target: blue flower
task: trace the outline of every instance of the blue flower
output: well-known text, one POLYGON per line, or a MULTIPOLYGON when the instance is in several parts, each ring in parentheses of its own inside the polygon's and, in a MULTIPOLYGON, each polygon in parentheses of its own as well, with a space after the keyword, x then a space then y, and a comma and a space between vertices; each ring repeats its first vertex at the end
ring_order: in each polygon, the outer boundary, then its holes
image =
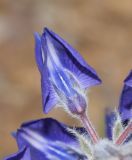
POLYGON ((127 77, 124 81, 124 85, 121 95, 118 109, 119 109, 120 114, 123 122, 128 121, 131 119, 132 119, 132 71, 130 71, 129 75, 127 77))
POLYGON ((90 67, 76 50, 74 49, 66 42, 56 34, 50 30, 46 28, 41 36, 37 33, 36 32, 35 37, 36 47, 35 45, 36 60, 38 67, 39 70, 41 74, 42 99, 44 111, 46 113, 48 113, 56 104, 65 106, 65 108, 70 110, 73 114, 80 114, 85 111, 87 104, 86 105, 86 100, 85 89, 89 88, 91 86, 96 85, 101 83, 100 79, 97 75, 93 68, 90 67))
MULTIPOLYGON (((30 160, 30 158, 24 159, 24 158, 24 157, 28 157, 30 152, 31 159, 34 160, 51 160, 55 159, 62 160, 62 159, 67 160, 78 160, 80 159, 85 160, 86 158, 79 150, 79 145, 77 140, 74 135, 68 132, 67 130, 68 126, 55 120, 50 118, 45 118, 47 119, 42 119, 24 123, 21 125, 20 129, 18 129, 16 133, 13 133, 18 145, 19 151, 18 153, 11 156, 4 160, 14 160, 18 157, 19 157, 23 158, 23 160, 30 160), (25 148, 24 150, 22 149, 25 148)), ((77 131, 81 133, 86 133, 85 129, 81 128, 77 128, 77 131)))

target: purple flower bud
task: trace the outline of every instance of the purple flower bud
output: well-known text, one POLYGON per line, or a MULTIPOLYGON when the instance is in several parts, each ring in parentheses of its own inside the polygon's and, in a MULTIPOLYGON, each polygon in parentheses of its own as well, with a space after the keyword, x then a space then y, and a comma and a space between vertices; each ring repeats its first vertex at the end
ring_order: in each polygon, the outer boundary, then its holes
POLYGON ((42 101, 43 103, 44 112, 47 113, 57 104, 63 105, 64 107, 74 114, 79 114, 84 113, 87 105, 86 102, 86 98, 85 89, 86 89, 91 86, 96 85, 101 83, 101 81, 94 70, 89 66, 79 54, 76 50, 75 50, 61 38, 56 34, 48 29, 45 29, 43 34, 40 36, 39 34, 35 34, 35 38, 36 44, 35 48, 36 54, 36 60, 38 67, 39 70, 41 74, 42 101))

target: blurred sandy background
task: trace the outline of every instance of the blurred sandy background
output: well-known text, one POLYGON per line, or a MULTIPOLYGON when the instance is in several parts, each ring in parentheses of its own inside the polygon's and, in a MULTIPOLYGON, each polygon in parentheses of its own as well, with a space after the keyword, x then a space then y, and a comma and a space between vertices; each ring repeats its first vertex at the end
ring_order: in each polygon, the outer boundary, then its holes
MULTIPOLYGON (((89 96, 90 100, 89 105, 89 114, 98 131, 103 135, 103 127, 104 125, 103 120, 104 108, 107 106, 117 106, 123 80, 128 73, 128 72, 132 67, 132 0, 126 0, 124 1, 118 0, 41 0, 0 0, 0 158, 16 151, 17 149, 14 139, 9 134, 17 128, 18 128, 21 123, 28 120, 46 117, 42 112, 40 88, 40 80, 39 73, 36 66, 34 58, 34 44, 33 33, 36 31, 41 32, 44 26, 47 26, 59 34, 75 47, 84 57, 89 64, 94 67, 102 79, 103 81, 103 85, 92 88, 89 96)), ((61 110, 54 110, 47 116, 51 116, 69 124, 78 124, 61 110)))

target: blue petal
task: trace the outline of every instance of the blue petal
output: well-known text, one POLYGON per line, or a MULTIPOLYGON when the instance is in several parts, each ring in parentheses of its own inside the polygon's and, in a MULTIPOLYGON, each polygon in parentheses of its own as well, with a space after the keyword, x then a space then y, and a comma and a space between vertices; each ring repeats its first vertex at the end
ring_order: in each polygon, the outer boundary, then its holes
POLYGON ((132 69, 129 74, 125 80, 124 81, 126 85, 132 87, 132 69))
POLYGON ((106 109, 105 118, 105 132, 107 137, 111 140, 112 140, 112 139, 113 125, 116 119, 116 115, 115 112, 111 111, 110 108, 108 108, 106 109))
POLYGON ((65 96, 69 96, 71 95, 73 91, 73 87, 70 82, 70 77, 69 79, 68 74, 66 74, 65 70, 60 61, 57 54, 56 49, 56 48, 53 43, 51 39, 47 33, 45 32, 42 38, 43 53, 44 51, 46 58, 47 56, 46 64, 47 62, 47 69, 49 72, 48 78, 51 80, 52 84, 56 86, 59 89, 67 95, 65 96))
POLYGON ((63 66, 65 68, 69 70, 74 73, 75 77, 76 76, 80 83, 82 88, 86 88, 95 85, 100 84, 101 82, 100 78, 99 78, 94 69, 89 66, 78 52, 74 49, 66 42, 56 34, 50 30, 46 28, 42 37, 42 45, 44 45, 44 37, 47 36, 49 36, 48 37, 54 46, 55 49, 59 59, 63 66))
MULTIPOLYGON (((70 144, 68 143, 72 143, 76 145, 77 143, 75 136, 67 131, 67 128, 70 127, 66 125, 57 121, 57 120, 50 118, 44 118, 46 119, 41 119, 28 122, 22 124, 21 127, 22 128, 27 128, 37 132, 38 133, 44 137, 53 141, 60 141, 70 144)), ((86 133, 86 130, 83 128, 75 128, 81 133, 86 133)), ((19 131, 18 132, 19 134, 19 131)))
POLYGON ((16 153, 12 155, 11 155, 3 160, 31 160, 30 151, 30 150, 24 147, 24 148, 20 150, 16 153))
POLYGON ((39 34, 37 33, 34 34, 35 40, 35 54, 36 62, 38 66, 38 68, 41 74, 41 82, 42 98, 43 108, 45 113, 48 113, 52 108, 53 107, 56 105, 57 101, 55 93, 53 89, 52 90, 51 82, 49 80, 49 75, 47 67, 47 60, 46 62, 47 57, 45 53, 42 53, 41 38, 39 34))
MULTIPOLYGON (((28 129, 29 130, 33 131, 44 138, 45 139, 54 142, 58 141, 60 142, 64 142, 64 143, 74 147, 77 146, 79 147, 79 145, 74 135, 73 135, 66 130, 67 128, 67 126, 62 123, 59 123, 59 122, 55 120, 50 118, 45 118, 47 119, 42 119, 29 122, 22 124, 20 129, 17 131, 16 136, 15 135, 19 148, 23 148, 23 146, 26 146, 30 148, 31 153, 31 157, 34 157, 34 160, 35 160, 35 157, 38 160, 43 160, 44 158, 44 154, 42 153, 34 147, 25 139, 23 137, 24 130, 28 129)), ((85 129, 81 128, 77 128, 78 131, 81 132, 86 133, 85 129)), ((45 152, 44 148, 42 148, 43 150, 43 152, 45 152)), ((27 135, 28 137, 28 134, 27 135)))
POLYGON ((132 78, 132 72, 130 72, 130 73, 126 79, 125 79, 124 83, 125 83, 122 91, 120 99, 119 106, 118 108, 121 115, 121 117, 123 121, 127 121, 131 119, 132 119, 132 88, 131 84, 132 78))
POLYGON ((46 63, 45 66, 41 75, 41 82, 42 98, 43 108, 45 113, 48 113, 57 103, 58 102, 55 91, 54 92, 53 86, 52 86, 50 81, 49 79, 48 70, 46 66, 46 63))

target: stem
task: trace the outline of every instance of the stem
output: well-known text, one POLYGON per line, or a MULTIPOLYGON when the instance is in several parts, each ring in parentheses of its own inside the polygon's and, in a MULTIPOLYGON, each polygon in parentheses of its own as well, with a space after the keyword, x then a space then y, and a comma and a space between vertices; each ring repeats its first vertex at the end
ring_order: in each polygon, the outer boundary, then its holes
POLYGON ((96 132, 91 123, 86 114, 87 113, 83 113, 81 116, 80 114, 80 118, 85 128, 89 134, 90 137, 93 143, 96 144, 99 140, 99 138, 96 132))
POLYGON ((132 122, 130 122, 126 128, 124 130, 119 137, 116 142, 117 145, 119 145, 123 143, 124 143, 127 138, 132 132, 132 122))

